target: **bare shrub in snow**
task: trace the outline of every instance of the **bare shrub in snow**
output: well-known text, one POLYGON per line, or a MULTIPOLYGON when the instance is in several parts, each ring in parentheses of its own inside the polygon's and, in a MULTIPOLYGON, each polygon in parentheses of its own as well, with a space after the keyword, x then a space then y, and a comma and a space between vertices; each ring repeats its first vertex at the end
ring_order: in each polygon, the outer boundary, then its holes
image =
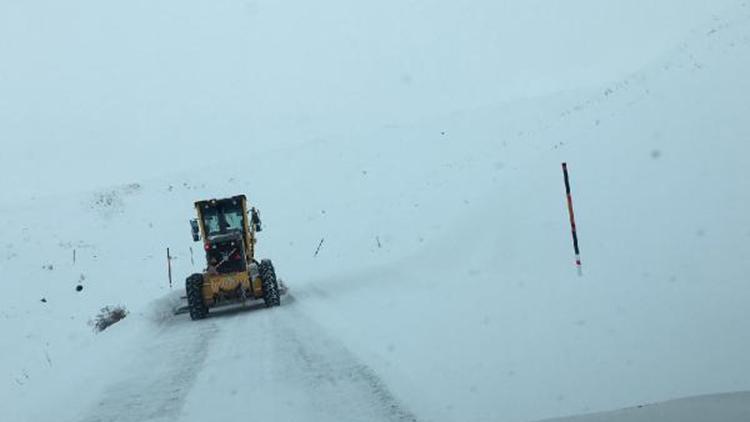
POLYGON ((129 313, 125 307, 117 305, 119 306, 107 306, 101 309, 98 315, 90 323, 96 332, 101 332, 116 323, 125 318, 129 313))

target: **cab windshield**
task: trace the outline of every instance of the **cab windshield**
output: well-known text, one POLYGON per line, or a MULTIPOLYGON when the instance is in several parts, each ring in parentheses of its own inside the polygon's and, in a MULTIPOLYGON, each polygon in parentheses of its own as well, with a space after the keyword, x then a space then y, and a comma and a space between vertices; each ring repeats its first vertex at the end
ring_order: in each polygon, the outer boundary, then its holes
POLYGON ((239 231, 243 230, 243 213, 241 203, 236 200, 228 200, 226 201, 218 201, 213 204, 207 204, 203 205, 203 221, 207 236, 223 234, 233 231, 239 231))

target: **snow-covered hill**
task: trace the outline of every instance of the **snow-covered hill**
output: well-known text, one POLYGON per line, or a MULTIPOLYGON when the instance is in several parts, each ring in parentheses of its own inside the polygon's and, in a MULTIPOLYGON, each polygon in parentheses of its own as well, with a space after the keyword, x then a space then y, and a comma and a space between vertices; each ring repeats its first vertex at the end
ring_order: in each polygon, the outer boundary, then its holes
MULTIPOLYGON (((621 19, 655 26, 670 10, 669 31, 650 31, 622 41, 622 63, 607 55, 591 65, 595 78, 579 71, 576 54, 591 58, 580 41, 568 61, 563 56, 535 68, 562 64, 540 75, 515 66, 509 79, 470 70, 468 59, 447 62, 447 74, 498 82, 469 92, 447 85, 444 97, 427 95, 450 77, 426 81, 418 95, 356 78, 341 80, 351 90, 315 85, 290 64, 284 81, 296 81, 282 91, 266 68, 267 95, 254 96, 241 90, 226 101, 236 79, 215 80, 222 100, 181 91, 206 73, 215 78, 230 50, 209 50, 205 66, 170 79, 140 62, 129 70, 161 75, 172 84, 159 91, 170 107, 141 101, 163 80, 150 78, 130 97, 108 104, 99 82, 78 105, 90 111, 103 103, 96 116, 81 120, 60 101, 48 107, 36 102, 86 83, 55 84, 69 74, 34 68, 48 76, 28 98, 16 87, 14 104, 3 98, 3 163, 10 171, 0 200, 3 294, 0 298, 0 325, 7 351, 0 363, 0 401, 9 421, 194 420, 251 416, 268 420, 531 420, 610 410, 694 395, 750 390, 747 275, 750 270, 749 136, 750 6, 741 1, 675 7, 676 1, 650 11, 620 3, 621 19), (201 269, 201 253, 190 241, 188 224, 194 200, 244 192, 261 211, 265 225, 258 254, 271 258, 291 290, 281 308, 222 312, 200 323, 169 313, 186 275, 201 269), (562 160, 570 165, 584 264, 582 278, 574 270, 560 166, 562 160), (87 323, 103 305, 125 304, 132 314, 102 334, 94 335, 87 323), (169 289, 165 248, 171 249, 176 285, 169 289), (136 102, 156 114, 132 115, 136 102), (61 162, 42 150, 56 144, 61 162), (301 100, 287 113, 281 112, 293 97, 301 100), (112 148, 110 158, 98 163, 103 148, 112 148), (641 53, 623 47, 644 46, 641 53)), ((400 23, 379 27, 393 9, 363 11, 326 1, 323 12, 246 2, 241 9, 258 19, 262 40, 243 34, 262 46, 271 34, 295 34, 295 24, 312 15, 343 31, 342 17, 361 16, 347 25, 365 25, 362 34, 388 34, 370 61, 340 66, 368 78, 391 66, 363 70, 397 50, 389 65, 410 56, 428 76, 441 49, 400 23), (399 49, 399 32, 417 45, 410 55, 399 49)), ((461 15, 446 5, 437 10, 417 1, 405 7, 407 19, 429 12, 421 27, 427 34, 442 34, 446 22, 485 22, 450 39, 455 53, 494 31, 489 17, 511 12, 535 22, 541 3, 486 5, 461 15)), ((233 15, 234 2, 177 11, 165 7, 143 18, 147 29, 129 44, 126 28, 102 28, 82 17, 80 40, 96 28, 131 47, 160 25, 189 26, 210 47, 232 31, 209 32, 213 17, 233 15)), ((336 40, 344 61, 373 39, 348 38, 330 29, 308 39, 308 66, 326 76, 335 66, 326 61, 326 41, 336 40)), ((593 1, 579 1, 551 22, 575 22, 574 13, 589 9, 588 30, 616 36, 594 23, 593 1)), ((119 14, 93 2, 85 6, 114 22, 140 18, 134 11, 119 14)), ((6 66, 5 87, 28 84, 20 66, 6 66)), ((98 57, 114 60, 119 55, 91 39, 98 57)), ((287 57, 268 44, 261 58, 287 57)), ((609 50, 602 40, 590 47, 601 53, 609 50)), ((5 10, 25 12, 23 6, 4 4, 5 10)), ((477 47, 477 63, 490 53, 477 47)), ((295 44, 280 35, 282 47, 295 44)))

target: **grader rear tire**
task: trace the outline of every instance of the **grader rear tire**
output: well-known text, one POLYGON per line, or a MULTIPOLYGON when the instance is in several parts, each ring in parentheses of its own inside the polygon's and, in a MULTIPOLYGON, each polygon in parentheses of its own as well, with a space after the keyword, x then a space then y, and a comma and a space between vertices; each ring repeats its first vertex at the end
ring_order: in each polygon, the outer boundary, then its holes
POLYGON ((203 279, 203 274, 193 274, 186 279, 186 294, 188 301, 188 307, 190 316, 192 320, 198 320, 206 318, 208 314, 208 308, 205 304, 202 293, 203 279))
POLYGON ((278 284, 274 268, 271 260, 262 260, 259 267, 259 271, 262 282, 263 290, 263 297, 266 307, 280 306, 280 296, 278 284))

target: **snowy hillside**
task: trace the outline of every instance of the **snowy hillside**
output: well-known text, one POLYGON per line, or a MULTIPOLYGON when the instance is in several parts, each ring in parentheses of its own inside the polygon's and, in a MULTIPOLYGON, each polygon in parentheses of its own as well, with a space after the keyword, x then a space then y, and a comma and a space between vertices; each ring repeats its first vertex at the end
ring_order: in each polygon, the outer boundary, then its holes
POLYGON ((750 390, 749 300, 750 246, 750 122, 750 5, 744 2, 664 2, 659 6, 622 2, 606 7, 580 0, 558 10, 537 2, 484 2, 474 8, 411 2, 399 12, 391 1, 364 9, 331 0, 314 10, 300 2, 186 4, 134 2, 131 8, 80 1, 80 11, 40 1, 33 19, 28 5, 2 4, 3 31, 25 39, 29 48, 1 46, 7 56, 28 61, 2 63, 0 110, 4 196, 0 197, 0 266, 5 294, 0 297, 0 324, 7 352, 0 362, 0 403, 9 421, 189 421, 254 417, 263 420, 312 420, 528 421, 605 411, 693 396, 750 390), (272 259, 290 291, 279 308, 224 310, 199 323, 171 313, 186 276, 203 268, 200 246, 191 242, 188 223, 194 200, 245 192, 264 218, 257 254, 272 259), (582 278, 575 273, 560 162, 569 162, 584 265, 582 278), (119 304, 132 311, 125 320, 97 335, 87 323, 102 306, 119 304), (55 57, 50 33, 68 28, 58 43, 77 42, 77 57, 55 57), (167 283, 166 247, 173 253, 174 287, 167 283), (241 48, 256 52, 257 62, 235 53, 241 48), (490 44, 507 53, 506 62, 491 54, 490 44), (47 28, 40 39, 28 34, 35 25, 47 28), (128 28, 137 20, 145 29, 132 35, 128 28), (451 22, 466 31, 444 30, 451 22), (54 71, 48 64, 71 63, 54 71), (120 53, 132 60, 123 68, 120 53))

